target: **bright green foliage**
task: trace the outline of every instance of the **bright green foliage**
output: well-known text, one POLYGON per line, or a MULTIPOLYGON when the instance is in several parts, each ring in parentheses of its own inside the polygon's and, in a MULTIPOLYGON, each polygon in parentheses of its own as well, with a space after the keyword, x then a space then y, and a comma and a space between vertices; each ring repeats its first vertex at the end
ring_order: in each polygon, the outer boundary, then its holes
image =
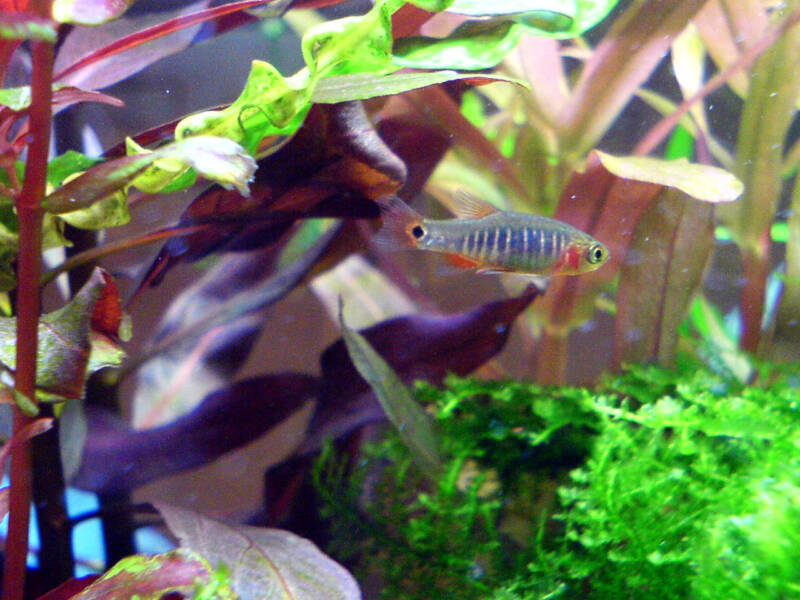
POLYGON ((638 366, 605 381, 599 389, 553 388, 510 382, 481 382, 451 378, 443 390, 422 386, 418 398, 435 405, 447 473, 432 487, 427 487, 395 433, 371 450, 347 484, 329 456, 317 469, 317 480, 336 528, 334 547, 358 548, 352 532, 370 548, 355 558, 364 572, 378 571, 387 583, 384 595, 395 598, 447 597, 430 590, 459 590, 459 597, 504 600, 559 598, 703 599, 790 598, 800 591, 800 441, 799 373, 795 370, 761 369, 765 387, 746 386, 685 361, 677 371, 638 366), (370 482, 366 496, 358 494, 364 481, 370 482))

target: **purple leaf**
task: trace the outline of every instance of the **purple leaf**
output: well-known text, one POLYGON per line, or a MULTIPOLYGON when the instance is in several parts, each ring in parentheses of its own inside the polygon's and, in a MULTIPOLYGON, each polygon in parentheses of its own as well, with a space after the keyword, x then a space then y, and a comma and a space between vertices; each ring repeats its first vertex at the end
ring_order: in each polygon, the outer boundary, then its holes
POLYGON ((208 396, 197 408, 167 425, 147 430, 135 430, 112 412, 96 408, 87 408, 88 434, 84 450, 84 459, 72 483, 79 488, 100 493, 113 493, 132 490, 149 482, 183 470, 207 464, 223 454, 255 440, 316 397, 319 383, 317 378, 300 374, 279 374, 246 379, 208 396))
MULTIPOLYGON (((512 323, 539 293, 535 288, 531 288, 519 297, 491 302, 469 311, 452 315, 415 314, 385 321, 362 331, 362 335, 405 383, 420 379, 439 383, 449 373, 465 375, 473 371, 500 351, 507 340, 512 323)), ((382 418, 383 412, 372 395, 369 387, 356 370, 348 354, 343 340, 339 340, 322 353, 321 364, 323 379, 320 406, 310 424, 308 437, 302 448, 302 452, 312 451, 328 435, 339 436, 367 422, 382 418)))

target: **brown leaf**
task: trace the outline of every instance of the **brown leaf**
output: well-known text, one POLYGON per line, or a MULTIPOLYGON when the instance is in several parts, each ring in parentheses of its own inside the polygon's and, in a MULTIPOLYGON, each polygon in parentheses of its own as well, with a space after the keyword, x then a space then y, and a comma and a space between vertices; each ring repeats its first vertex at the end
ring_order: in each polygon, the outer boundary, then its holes
POLYGON ((680 324, 685 316, 689 304, 700 283, 702 274, 713 248, 713 208, 704 203, 698 202, 675 190, 670 190, 653 203, 642 215, 620 273, 620 282, 617 295, 617 314, 612 367, 617 368, 624 362, 658 361, 663 364, 670 364, 674 358, 680 324))

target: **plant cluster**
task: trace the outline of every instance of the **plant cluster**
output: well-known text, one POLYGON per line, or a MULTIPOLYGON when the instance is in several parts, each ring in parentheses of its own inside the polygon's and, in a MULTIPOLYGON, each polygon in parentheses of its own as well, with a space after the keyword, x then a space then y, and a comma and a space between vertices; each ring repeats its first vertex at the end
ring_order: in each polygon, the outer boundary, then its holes
POLYGON ((800 488, 797 372, 784 372, 767 386, 744 386, 687 360, 678 370, 636 366, 605 380, 597 389, 550 387, 514 382, 488 382, 451 377, 443 388, 421 385, 416 397, 434 413, 446 469, 435 482, 428 479, 396 432, 371 447, 349 475, 339 468, 333 455, 324 453, 316 468, 316 481, 334 525, 331 552, 384 583, 384 598, 447 598, 447 590, 459 589, 460 597, 529 600, 562 597, 601 598, 782 598, 795 596, 800 583, 795 566, 800 555, 800 541, 795 534, 800 518, 795 501, 800 488))

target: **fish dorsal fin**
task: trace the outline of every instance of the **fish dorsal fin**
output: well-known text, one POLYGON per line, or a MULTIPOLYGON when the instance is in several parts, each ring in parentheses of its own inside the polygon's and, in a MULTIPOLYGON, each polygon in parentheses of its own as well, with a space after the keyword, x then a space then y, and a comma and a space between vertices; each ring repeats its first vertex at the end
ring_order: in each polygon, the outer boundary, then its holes
POLYGON ((465 218, 472 219, 485 217, 500 211, 496 207, 463 190, 459 190, 455 194, 446 204, 451 211, 459 218, 465 218))

